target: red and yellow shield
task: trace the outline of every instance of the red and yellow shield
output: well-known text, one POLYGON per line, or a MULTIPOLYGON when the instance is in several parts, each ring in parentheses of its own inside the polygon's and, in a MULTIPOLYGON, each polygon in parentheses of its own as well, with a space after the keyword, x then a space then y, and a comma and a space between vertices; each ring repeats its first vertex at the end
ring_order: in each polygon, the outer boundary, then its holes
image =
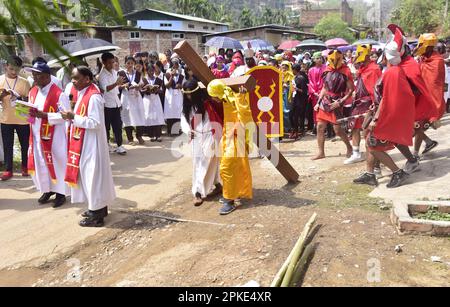
POLYGON ((283 110, 282 87, 282 78, 281 71, 274 67, 268 66, 257 66, 248 71, 247 74, 253 76, 257 82, 255 90, 249 93, 250 101, 250 105, 254 121, 259 127, 266 126, 267 128, 267 137, 280 137, 284 136, 283 121, 283 110))

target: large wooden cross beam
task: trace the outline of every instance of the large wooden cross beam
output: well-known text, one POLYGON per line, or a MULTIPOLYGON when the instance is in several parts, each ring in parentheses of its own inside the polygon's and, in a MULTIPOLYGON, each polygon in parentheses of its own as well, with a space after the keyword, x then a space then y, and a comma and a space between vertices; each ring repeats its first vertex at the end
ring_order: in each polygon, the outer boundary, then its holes
MULTIPOLYGON (((216 78, 211 71, 196 52, 187 41, 181 41, 176 46, 174 50, 188 66, 193 72, 196 77, 202 82, 205 87, 216 78)), ((270 162, 272 163, 288 182, 293 183, 298 182, 299 174, 272 143, 268 138, 267 140, 267 150, 272 154, 267 156, 270 162), (274 158, 273 155, 277 155, 278 159, 274 158)), ((254 90, 256 85, 256 80, 251 76, 241 76, 243 77, 221 79, 225 84, 237 92, 240 86, 244 86, 249 92, 254 90)))

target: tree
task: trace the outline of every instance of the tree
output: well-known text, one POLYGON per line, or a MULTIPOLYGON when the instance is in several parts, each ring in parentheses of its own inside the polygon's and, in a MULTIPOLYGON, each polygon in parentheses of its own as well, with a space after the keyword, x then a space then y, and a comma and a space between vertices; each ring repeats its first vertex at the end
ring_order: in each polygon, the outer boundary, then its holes
POLYGON ((436 1, 429 1, 425 2, 421 0, 402 0, 398 8, 393 11, 391 21, 402 26, 405 31, 412 35, 418 36, 423 33, 434 32, 441 23, 442 19, 443 6, 444 2, 442 0, 436 1))
POLYGON ((325 40, 336 38, 341 38, 345 39, 350 42, 354 41, 354 37, 352 33, 348 28, 348 26, 341 18, 340 14, 329 14, 321 19, 314 29, 315 33, 325 40))
MULTIPOLYGON (((68 0, 57 1, 53 0, 53 6, 47 4, 40 0, 4 0, 3 3, 6 9, 12 17, 15 23, 16 28, 22 29, 29 33, 32 38, 37 41, 40 45, 45 46, 50 55, 57 57, 62 54, 69 55, 61 46, 54 36, 49 30, 49 25, 63 25, 84 31, 88 31, 86 24, 78 21, 74 21, 70 20, 67 14, 63 11, 63 7, 68 7, 68 0)), ((93 8, 106 15, 110 16, 119 23, 123 22, 123 15, 119 0, 110 0, 106 6, 104 2, 98 0, 89 0, 93 8)), ((7 33, 10 29, 10 23, 6 23, 0 20, 0 33, 7 33)))
POLYGON ((251 10, 247 7, 243 9, 240 15, 238 20, 239 20, 240 27, 246 28, 253 27, 255 24, 255 17, 251 10))

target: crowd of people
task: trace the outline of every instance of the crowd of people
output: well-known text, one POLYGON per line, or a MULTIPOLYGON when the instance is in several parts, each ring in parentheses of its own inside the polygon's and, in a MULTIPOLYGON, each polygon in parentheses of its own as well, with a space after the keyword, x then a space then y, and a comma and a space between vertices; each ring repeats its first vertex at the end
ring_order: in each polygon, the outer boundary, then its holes
POLYGON ((129 145, 145 144, 144 136, 152 142, 162 142, 164 133, 169 138, 185 132, 192 140, 194 173, 192 190, 196 207, 201 205, 207 196, 222 194, 220 214, 228 214, 235 210, 237 200, 252 198, 252 184, 248 153, 250 142, 245 138, 243 155, 236 157, 236 148, 223 145, 240 143, 237 132, 226 128, 225 123, 245 124, 253 121, 245 87, 236 93, 221 83, 221 79, 242 76, 255 66, 271 66, 280 70, 282 78, 284 131, 286 139, 297 140, 308 134, 317 136, 318 154, 312 160, 325 159, 325 140, 338 136, 347 148, 347 164, 367 161, 367 170, 354 183, 376 185, 381 163, 390 169, 393 175, 387 187, 394 188, 403 184, 410 174, 418 170, 421 145, 425 143, 424 154, 439 145, 425 134, 428 127, 438 128, 442 116, 448 108, 450 52, 433 34, 421 35, 417 48, 411 49, 399 27, 384 50, 375 50, 369 45, 361 45, 345 54, 338 50, 297 53, 290 51, 240 51, 220 49, 203 57, 203 61, 211 70, 216 80, 208 86, 208 94, 200 89, 198 80, 178 55, 169 50, 162 56, 155 52, 143 52, 120 59, 110 53, 105 53, 97 60, 97 69, 91 69, 84 63, 71 63, 53 75, 45 59, 37 57, 27 69, 28 80, 20 75, 24 72, 22 60, 15 55, 8 59, 4 76, 0 76, 0 99, 2 108, 1 129, 4 165, 3 182, 13 177, 14 131, 18 135, 21 151, 21 172, 24 177, 30 176, 42 195, 38 201, 43 205, 52 201, 55 208, 62 206, 69 194, 73 203, 88 202, 89 210, 84 213, 80 226, 95 227, 102 226, 115 193, 108 152, 127 155, 122 136, 124 130, 129 145), (399 168, 387 152, 396 146, 408 161, 403 169, 399 168), (32 104, 27 118, 19 116, 15 106, 21 102, 32 104), (221 156, 205 156, 205 148, 212 151, 222 147, 221 156), (360 150, 362 138, 366 139, 366 156, 360 150), (217 122, 222 130, 217 132, 217 122), (408 148, 414 144, 414 152, 408 148))

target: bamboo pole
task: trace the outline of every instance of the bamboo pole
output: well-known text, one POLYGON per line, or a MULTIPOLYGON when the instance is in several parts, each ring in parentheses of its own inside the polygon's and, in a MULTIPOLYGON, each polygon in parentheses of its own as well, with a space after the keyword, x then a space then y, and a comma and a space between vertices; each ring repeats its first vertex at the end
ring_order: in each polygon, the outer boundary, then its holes
POLYGON ((292 287, 296 287, 300 286, 298 284, 300 280, 305 273, 306 266, 307 264, 310 260, 312 255, 315 248, 315 245, 311 243, 307 245, 300 259, 297 264, 294 272, 293 275, 290 286, 292 287))
POLYGON ((305 226, 300 236, 300 238, 295 247, 294 246, 294 251, 291 259, 288 266, 282 282, 281 287, 288 287, 290 284, 295 268, 296 265, 300 258, 301 254, 303 251, 306 239, 311 229, 315 222, 317 215, 315 212, 313 215, 305 226))
MULTIPOLYGON (((305 232, 305 231, 306 225, 301 235, 291 251, 289 255, 276 275, 270 286, 271 287, 278 287, 280 286, 282 282, 288 267, 293 257, 297 247, 301 245, 304 240, 303 236, 303 232, 305 232)), ((315 221, 317 215, 318 214, 314 213, 310 220, 311 222, 311 220, 315 221)))

